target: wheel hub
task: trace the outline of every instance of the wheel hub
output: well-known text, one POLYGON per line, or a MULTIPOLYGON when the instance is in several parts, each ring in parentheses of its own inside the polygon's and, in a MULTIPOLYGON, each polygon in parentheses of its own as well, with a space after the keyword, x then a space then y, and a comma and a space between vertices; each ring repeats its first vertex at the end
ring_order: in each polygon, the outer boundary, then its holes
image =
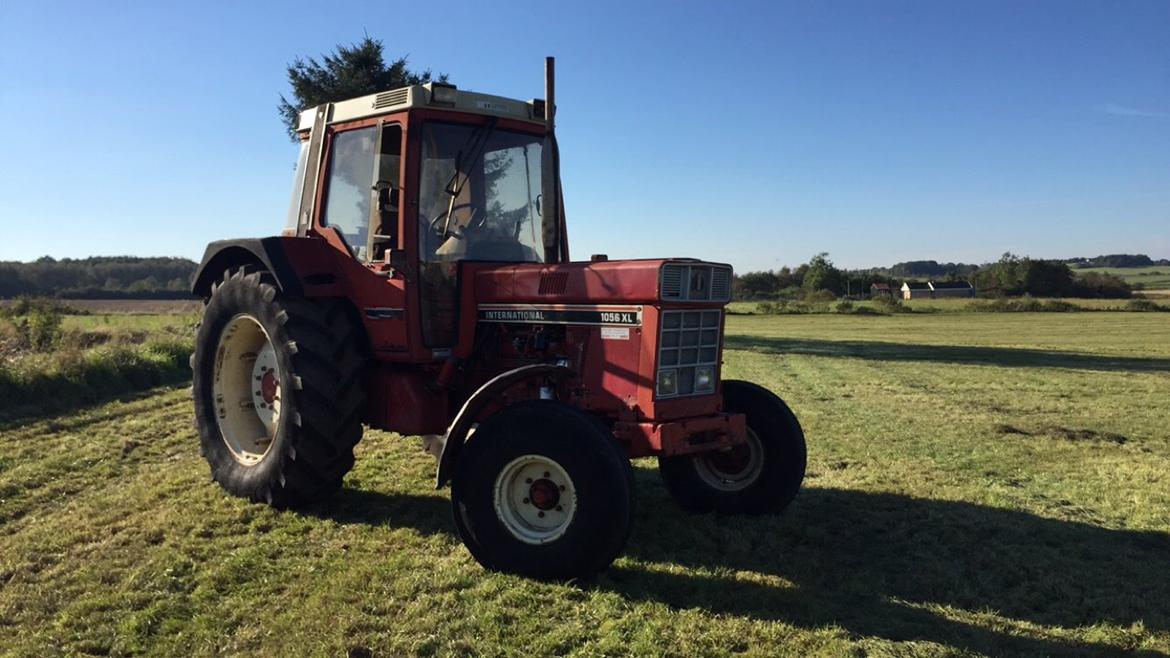
POLYGON ((529 489, 529 496, 531 504, 542 510, 549 510, 555 508, 560 499, 559 488, 552 480, 541 478, 532 483, 529 489))
POLYGON ((724 451, 697 455, 693 462, 697 474, 701 480, 714 489, 727 492, 741 491, 755 483, 762 474, 764 465, 764 452, 762 442, 753 430, 747 427, 747 441, 743 444, 724 451))
POLYGON ((273 370, 268 370, 261 375, 261 386, 259 394, 263 402, 267 404, 272 404, 275 400, 278 389, 278 381, 273 370))
POLYGON ((497 476, 494 489, 494 506, 500 523, 515 538, 530 544, 543 544, 557 539, 566 532, 575 517, 577 505, 577 494, 575 486, 565 469, 553 459, 543 455, 529 454, 517 458, 507 464, 497 476))

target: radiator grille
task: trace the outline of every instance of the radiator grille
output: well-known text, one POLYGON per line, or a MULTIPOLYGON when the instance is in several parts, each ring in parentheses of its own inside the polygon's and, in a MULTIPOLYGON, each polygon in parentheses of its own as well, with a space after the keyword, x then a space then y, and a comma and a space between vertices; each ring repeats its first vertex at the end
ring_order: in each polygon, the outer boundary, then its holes
POLYGON ((682 298, 682 282, 687 267, 668 264, 663 266, 662 272, 661 293, 662 299, 669 299, 673 300, 682 298))
POLYGON ((668 263, 662 266, 660 284, 661 299, 667 301, 703 301, 726 302, 730 300, 731 284, 731 269, 727 267, 698 263, 694 264, 668 263))
POLYGON ((661 321, 657 386, 657 398, 665 398, 713 393, 721 343, 720 338, 721 310, 668 310, 662 312, 661 321), (706 385, 700 383, 706 373, 706 385))
POLYGON ((718 267, 713 269, 711 279, 710 292, 712 300, 729 300, 731 292, 731 270, 727 268, 720 268, 718 267))

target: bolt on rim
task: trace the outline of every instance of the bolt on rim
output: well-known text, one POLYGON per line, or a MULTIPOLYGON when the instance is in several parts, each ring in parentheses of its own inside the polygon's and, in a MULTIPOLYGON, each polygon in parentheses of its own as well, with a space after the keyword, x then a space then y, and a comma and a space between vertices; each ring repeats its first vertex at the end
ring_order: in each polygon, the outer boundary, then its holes
POLYGON ((252 466, 262 461, 270 449, 279 426, 281 406, 281 375, 272 341, 257 319, 247 314, 238 314, 229 321, 220 334, 214 366, 213 381, 213 395, 220 432, 234 459, 245 466, 252 466))
POLYGON ((748 426, 747 431, 747 441, 726 451, 698 455, 693 461, 697 475, 704 482, 716 490, 728 492, 741 491, 756 482, 762 473, 764 464, 764 452, 762 442, 754 431, 748 426))
POLYGON ((496 479, 494 489, 494 506, 498 519, 513 537, 526 543, 539 545, 555 540, 564 534, 574 519, 577 505, 577 493, 572 480, 558 462, 542 455, 529 454, 514 459, 502 469, 496 479))

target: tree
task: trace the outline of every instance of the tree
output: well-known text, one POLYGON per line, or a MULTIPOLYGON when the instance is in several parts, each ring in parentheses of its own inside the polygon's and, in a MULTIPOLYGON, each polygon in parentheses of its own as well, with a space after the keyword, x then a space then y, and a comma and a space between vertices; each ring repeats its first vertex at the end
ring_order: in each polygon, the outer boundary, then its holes
POLYGON ((447 74, 433 75, 430 70, 410 71, 406 57, 401 57, 388 63, 384 60, 384 47, 381 41, 367 36, 363 40, 350 46, 338 46, 334 53, 323 56, 320 61, 311 57, 306 60, 298 57, 286 70, 293 97, 290 101, 282 94, 278 109, 290 138, 297 142, 296 129, 300 112, 310 107, 405 86, 421 84, 433 81, 447 82, 447 74))
POLYGON ((803 277, 802 288, 807 293, 813 293, 820 290, 828 290, 835 294, 841 294, 842 284, 842 277, 841 273, 828 258, 828 252, 823 252, 814 256, 808 263, 808 268, 803 277))

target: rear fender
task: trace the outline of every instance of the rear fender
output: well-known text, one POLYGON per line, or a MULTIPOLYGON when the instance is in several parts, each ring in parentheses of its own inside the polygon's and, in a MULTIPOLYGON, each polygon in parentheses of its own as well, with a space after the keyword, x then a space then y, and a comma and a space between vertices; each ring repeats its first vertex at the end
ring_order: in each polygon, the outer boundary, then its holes
POLYGON ((277 288, 285 295, 310 297, 343 294, 341 279, 337 274, 334 249, 322 239, 275 236, 255 239, 237 239, 212 242, 207 247, 192 284, 192 294, 205 298, 210 295, 212 284, 222 278, 224 272, 230 269, 249 266, 269 272, 274 277, 277 288))

